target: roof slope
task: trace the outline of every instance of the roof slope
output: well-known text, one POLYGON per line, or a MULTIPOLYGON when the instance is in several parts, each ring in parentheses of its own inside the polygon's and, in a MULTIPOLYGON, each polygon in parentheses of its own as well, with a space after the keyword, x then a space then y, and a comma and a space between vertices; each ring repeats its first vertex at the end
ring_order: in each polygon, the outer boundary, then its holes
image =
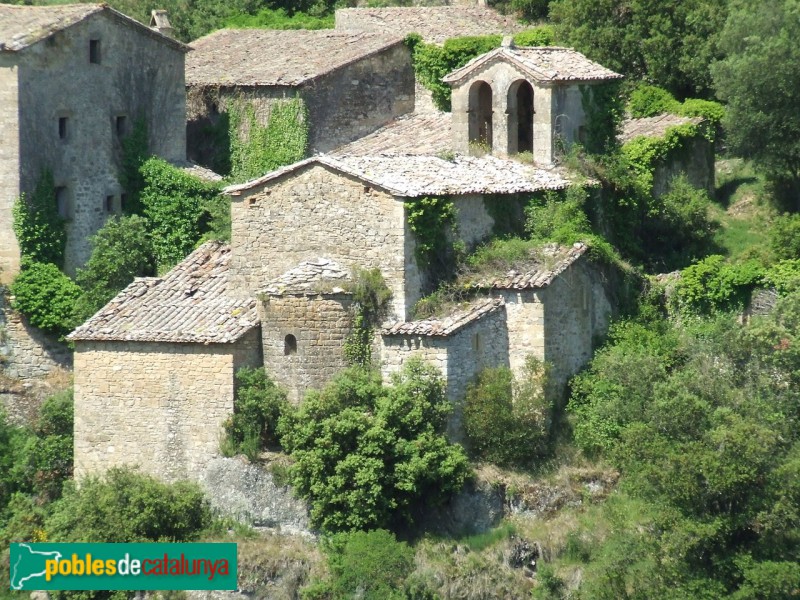
POLYGON ((386 327, 381 331, 382 335, 415 335, 444 337, 454 334, 469 324, 478 320, 501 309, 504 305, 504 300, 500 298, 487 298, 483 297, 464 305, 462 304, 445 317, 440 318, 436 317, 415 321, 394 324, 386 327))
POLYGON ((430 7, 347 8, 336 10, 335 24, 336 30, 359 29, 371 31, 381 31, 405 36, 411 33, 417 33, 428 43, 442 44, 449 38, 492 34, 515 33, 526 28, 511 17, 502 15, 494 9, 474 6, 457 7, 453 6, 436 6, 430 7))
POLYGON ((77 23, 96 13, 104 12, 117 19, 127 23, 148 34, 185 51, 189 48, 178 41, 174 40, 111 8, 106 4, 78 4, 35 6, 23 6, 0 4, 0 51, 19 51, 77 23))
POLYGON ((475 58, 462 67, 445 76, 442 81, 449 83, 456 83, 469 76, 473 71, 497 61, 511 62, 536 81, 545 82, 576 81, 594 81, 618 79, 623 76, 604 67, 571 48, 553 46, 545 47, 513 47, 498 48, 475 58))
POLYGON ((102 309, 68 336, 69 340, 136 341, 199 343, 231 343, 259 324, 255 299, 232 297, 228 275, 231 247, 220 242, 208 242, 197 249, 163 277, 138 278, 121 292, 102 309))
POLYGON ((703 121, 703 117, 687 117, 666 113, 651 117, 626 119, 622 123, 622 130, 618 138, 621 143, 625 143, 637 137, 662 137, 668 128, 688 124, 692 124, 697 125, 703 121))
POLYGON ((579 259, 588 249, 588 245, 581 243, 576 243, 569 247, 553 244, 546 246, 542 249, 547 259, 546 261, 537 260, 530 269, 511 270, 502 275, 484 278, 471 283, 473 287, 482 289, 509 290, 540 289, 548 286, 562 273, 579 259))
POLYGON ((318 155, 272 172, 262 177, 246 183, 227 187, 224 192, 234 195, 287 175, 307 165, 320 164, 357 178, 367 183, 381 188, 396 196, 415 197, 438 195, 494 194, 506 194, 563 189, 572 183, 559 171, 540 169, 528 164, 492 156, 474 157, 457 155, 451 160, 428 155, 376 155, 362 156, 340 155, 318 155))
POLYGON ((451 130, 452 118, 449 113, 437 112, 439 113, 413 113, 399 117, 371 134, 336 149, 332 154, 337 155, 373 155, 377 154, 436 155, 452 149, 452 139, 451 130))
POLYGON ((319 293, 341 293, 345 292, 343 285, 350 280, 350 273, 334 261, 324 258, 320 258, 313 260, 305 261, 267 284, 261 292, 270 295, 315 295, 319 293))
POLYGON ((293 30, 223 29, 198 39, 190 45, 193 50, 186 58, 186 85, 240 85, 244 86, 267 85, 297 86, 325 74, 402 42, 402 37, 362 32, 323 30, 293 30))

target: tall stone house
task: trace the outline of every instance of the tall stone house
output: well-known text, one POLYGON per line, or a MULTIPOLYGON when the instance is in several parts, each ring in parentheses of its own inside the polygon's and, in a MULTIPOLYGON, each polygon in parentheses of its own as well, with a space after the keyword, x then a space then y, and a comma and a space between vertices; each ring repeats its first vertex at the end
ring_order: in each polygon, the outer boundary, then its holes
POLYGON ((274 103, 295 98, 301 99, 306 109, 309 127, 308 153, 326 152, 370 133, 399 116, 414 111, 414 78, 409 51, 399 36, 382 33, 323 30, 314 31, 298 30, 279 31, 251 29, 222 29, 192 42, 186 66, 187 104, 187 135, 190 160, 212 168, 219 164, 219 155, 229 149, 229 136, 247 137, 244 127, 220 136, 209 135, 234 110, 252 109, 257 123, 266 127, 274 103))
POLYGON ((12 206, 21 193, 32 193, 45 170, 53 174, 58 212, 67 220, 66 271, 72 273, 90 257, 89 237, 102 227, 109 215, 119 212, 125 201, 125 191, 119 183, 118 170, 122 139, 130 132, 137 119, 144 118, 149 132, 151 153, 176 162, 185 162, 185 110, 184 59, 188 47, 100 3, 53 6, 20 6, 0 4, 0 281, 8 282, 19 269, 20 253, 12 228, 12 206))
POLYGON ((232 238, 230 245, 213 242, 203 245, 164 277, 138 279, 69 336, 75 344, 75 469, 78 477, 119 464, 138 463, 146 471, 167 479, 197 478, 218 451, 221 424, 233 409, 235 369, 244 365, 263 365, 297 403, 306 390, 322 386, 346 364, 342 345, 353 326, 353 302, 347 286, 355 267, 379 269, 393 296, 386 320, 375 334, 373 360, 387 378, 415 355, 440 368, 457 411, 450 424, 452 436, 460 435, 460 406, 466 386, 485 367, 506 366, 518 371, 530 355, 553 364, 553 376, 561 385, 591 357, 592 339, 606 330, 613 302, 584 245, 545 247, 520 269, 474 282, 472 299, 431 318, 414 319, 412 307, 442 274, 420 259, 408 216, 411 204, 424 197, 447 197, 458 214, 451 233, 469 250, 491 237, 500 213, 520 215, 523 197, 571 186, 572 175, 551 163, 553 137, 568 130, 535 119, 556 119, 560 106, 569 110, 569 135, 576 136, 587 119, 579 103, 560 102, 575 95, 579 86, 591 87, 620 77, 572 50, 556 48, 541 52, 518 52, 508 45, 449 75, 457 110, 450 114, 410 114, 329 154, 316 155, 225 191, 231 196, 232 238), (519 156, 521 138, 533 131, 533 153, 519 156), (484 142, 484 149, 474 153, 474 142, 484 142))

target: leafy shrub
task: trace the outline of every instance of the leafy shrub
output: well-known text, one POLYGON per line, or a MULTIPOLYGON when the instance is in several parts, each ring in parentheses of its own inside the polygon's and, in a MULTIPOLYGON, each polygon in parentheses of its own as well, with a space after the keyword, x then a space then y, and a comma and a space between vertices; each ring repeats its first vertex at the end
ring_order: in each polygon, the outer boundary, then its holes
POLYGON ((14 297, 13 307, 27 317, 31 325, 59 336, 63 336, 70 332, 76 324, 73 314, 75 304, 81 293, 80 287, 51 263, 34 263, 26 263, 23 269, 15 278, 10 289, 14 297))
POLYGON ((163 541, 191 541, 211 522, 211 515, 201 489, 195 484, 185 482, 166 484, 130 469, 114 468, 108 471, 104 479, 90 477, 81 481, 80 487, 69 485, 64 487, 64 496, 53 505, 52 513, 45 523, 50 541, 69 542, 105 542, 109 543, 163 541))
POLYGON ((73 469, 73 390, 70 389, 50 397, 43 403, 33 430, 35 435, 27 449, 29 453, 25 461, 28 474, 32 483, 32 489, 42 499, 54 499, 60 496, 63 482, 71 478, 73 469))
POLYGON ((719 255, 712 255, 681 271, 681 277, 676 287, 674 298, 679 310, 701 314, 708 314, 718 311, 741 309, 746 303, 753 288, 762 280, 764 272, 760 264, 754 261, 737 264, 727 263, 724 257, 719 255))
POLYGON ((533 459, 546 451, 552 417, 552 397, 548 397, 546 370, 542 364, 533 357, 529 357, 526 362, 526 369, 519 381, 515 382, 511 371, 506 368, 486 369, 479 376, 477 382, 468 386, 464 410, 464 427, 469 448, 475 457, 504 466, 528 466, 533 459))
POLYGON ((412 511, 422 502, 436 504, 461 488, 469 473, 468 462, 460 447, 449 444, 442 434, 450 407, 444 394, 444 385, 437 370, 415 359, 407 363, 401 374, 395 376, 391 386, 383 386, 377 373, 355 368, 343 372, 322 390, 309 392, 297 413, 286 414, 279 420, 279 433, 282 444, 296 462, 292 470, 295 488, 300 495, 310 501, 312 523, 326 531, 334 531, 385 526, 391 523, 408 523, 412 518, 412 511))
POLYGON ((385 315, 392 293, 386 284, 380 270, 376 268, 367 270, 356 266, 353 272, 352 280, 347 289, 352 295, 355 309, 352 330, 344 342, 344 349, 345 357, 350 365, 366 367, 371 363, 373 336, 374 328, 379 325, 385 315))
MULTIPOLYGON (((541 25, 518 33, 513 36, 514 43, 518 46, 530 46, 532 47, 553 45, 555 41, 555 35, 553 27, 549 25, 541 25)), ((532 0, 535 2, 542 0, 532 0)))
POLYGON ((142 166, 140 171, 144 180, 144 187, 141 193, 141 200, 152 242, 155 259, 160 271, 171 267, 192 251, 200 238, 208 229, 210 206, 216 202, 219 191, 219 184, 205 182, 181 170, 158 158, 150 158, 142 166))
POLYGON ((143 208, 141 202, 141 193, 146 184, 141 168, 150 156, 147 123, 144 118, 138 118, 134 120, 132 129, 121 141, 122 150, 120 163, 119 178, 120 184, 127 194, 126 202, 123 208, 126 213, 141 215, 143 208))
POLYGON ((637 118, 655 116, 662 113, 674 113, 678 111, 680 104, 667 90, 659 87, 645 84, 641 84, 634 89, 629 98, 628 109, 632 117, 637 118))
POLYGON ((785 295, 800 290, 800 259, 791 259, 781 261, 771 266, 765 271, 764 278, 765 285, 775 288, 780 295, 785 295))
POLYGON ((49 171, 44 171, 41 176, 32 194, 19 196, 13 207, 13 227, 23 260, 41 263, 51 263, 59 267, 63 267, 66 238, 65 220, 59 215, 53 177, 49 171))
POLYGON ((356 597, 366 600, 403 599, 407 597, 403 592, 404 583, 414 566, 414 550, 404 542, 398 542, 393 534, 385 530, 365 531, 336 534, 324 540, 324 549, 327 555, 330 572, 330 580, 311 587, 316 597, 324 597, 333 600, 343 600, 356 597))
POLYGON ((77 322, 83 321, 95 313, 138 276, 154 275, 154 261, 152 244, 147 229, 147 220, 137 215, 119 217, 114 216, 90 239, 92 246, 92 254, 84 267, 78 270, 75 282, 84 290, 75 308, 77 322))
POLYGON ((287 411, 289 405, 285 391, 278 387, 271 379, 263 368, 252 368, 246 367, 238 370, 236 374, 237 387, 234 403, 234 412, 223 425, 227 438, 228 454, 243 453, 253 461, 262 448, 279 446, 276 430, 279 417, 287 411))
POLYGON ((775 256, 790 259, 795 259, 800 258, 800 214, 785 214, 775 219, 769 231, 769 242, 771 250, 775 256))
POLYGON ((237 14, 225 21, 225 27, 234 28, 259 28, 275 30, 291 30, 296 29, 315 30, 333 28, 334 24, 333 13, 326 16, 315 16, 300 12, 295 12, 289 16, 285 8, 262 8, 255 14, 237 14))

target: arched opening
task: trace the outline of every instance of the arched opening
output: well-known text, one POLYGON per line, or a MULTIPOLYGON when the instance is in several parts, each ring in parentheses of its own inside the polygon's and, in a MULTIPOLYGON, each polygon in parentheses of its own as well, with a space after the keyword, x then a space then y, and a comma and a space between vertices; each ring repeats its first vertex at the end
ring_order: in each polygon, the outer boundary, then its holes
POLYGON ((507 101, 508 113, 509 153, 533 152, 533 124, 534 110, 533 97, 534 93, 531 84, 524 80, 513 82, 509 89, 507 101))
POLYGON ((295 336, 291 334, 285 335, 284 344, 284 355, 295 355, 297 352, 297 341, 295 336))
POLYGON ((492 89, 490 85, 483 81, 476 81, 471 87, 469 93, 469 142, 480 144, 492 150, 493 129, 492 116, 493 111, 492 106, 492 89))

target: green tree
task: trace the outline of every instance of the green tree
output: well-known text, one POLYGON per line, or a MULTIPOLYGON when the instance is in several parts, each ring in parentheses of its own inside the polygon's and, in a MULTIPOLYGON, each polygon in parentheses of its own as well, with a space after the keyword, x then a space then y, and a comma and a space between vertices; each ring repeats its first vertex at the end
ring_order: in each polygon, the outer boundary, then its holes
POLYGON ((353 367, 339 375, 323 390, 309 392, 297 413, 284 415, 278 424, 282 444, 296 462, 293 468, 293 479, 296 491, 311 502, 311 517, 314 524, 327 532, 409 523, 414 510, 423 502, 437 504, 461 487, 469 474, 468 462, 460 447, 449 444, 443 434, 446 416, 450 410, 441 377, 435 369, 419 361, 410 361, 389 386, 382 386, 377 373, 353 367))
POLYGON ((724 122, 731 150, 742 156, 750 158, 764 171, 792 203, 795 209, 800 209, 800 115, 796 109, 796 90, 800 88, 800 49, 795 41, 800 35, 800 2, 796 0, 767 0, 763 2, 740 0, 734 4, 720 40, 720 46, 724 53, 724 59, 713 65, 712 71, 718 96, 729 104, 724 122))
POLYGON ((13 208, 13 227, 23 260, 42 263, 51 263, 60 268, 63 266, 66 237, 65 221, 58 212, 56 193, 52 175, 48 170, 41 175, 33 193, 29 195, 23 194, 16 201, 13 208))
POLYGON ((76 320, 80 322, 86 320, 115 296, 138 276, 154 275, 154 261, 152 244, 147 229, 147 220, 137 215, 121 216, 114 216, 90 239, 92 246, 92 254, 84 267, 78 270, 75 282, 82 288, 83 292, 76 305, 76 320))
POLYGON ((52 334, 63 336, 70 332, 77 324, 74 315, 74 306, 81 294, 81 288, 51 263, 34 263, 27 264, 14 280, 11 286, 11 292, 14 297, 12 306, 26 316, 32 325, 52 334))

